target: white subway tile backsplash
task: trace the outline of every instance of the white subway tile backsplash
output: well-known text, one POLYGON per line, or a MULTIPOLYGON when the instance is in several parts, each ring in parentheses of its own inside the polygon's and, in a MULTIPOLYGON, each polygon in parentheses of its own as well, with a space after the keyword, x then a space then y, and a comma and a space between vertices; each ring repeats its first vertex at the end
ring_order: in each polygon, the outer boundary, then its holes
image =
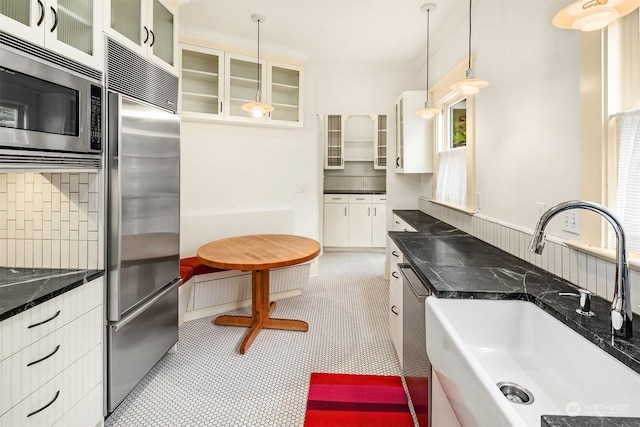
POLYGON ((99 212, 101 200, 98 190, 100 181, 98 173, 0 173, 0 265, 12 267, 77 268, 102 268, 101 253, 99 249, 99 212))

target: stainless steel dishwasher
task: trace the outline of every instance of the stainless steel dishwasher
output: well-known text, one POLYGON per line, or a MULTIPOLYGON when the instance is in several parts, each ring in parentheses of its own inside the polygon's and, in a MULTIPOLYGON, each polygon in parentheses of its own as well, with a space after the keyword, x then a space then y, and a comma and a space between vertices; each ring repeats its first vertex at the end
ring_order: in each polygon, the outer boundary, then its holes
POLYGON ((399 269, 403 277, 403 373, 409 394, 420 427, 431 427, 431 413, 430 409, 431 403, 431 365, 426 350, 425 300, 431 293, 430 289, 420 280, 409 264, 398 264, 399 269))

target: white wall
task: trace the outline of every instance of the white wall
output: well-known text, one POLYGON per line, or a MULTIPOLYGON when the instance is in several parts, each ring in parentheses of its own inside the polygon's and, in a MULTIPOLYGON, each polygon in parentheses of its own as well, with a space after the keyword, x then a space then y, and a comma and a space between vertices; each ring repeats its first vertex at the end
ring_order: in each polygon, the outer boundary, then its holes
MULTIPOLYGON (((555 28, 551 22, 554 16, 567 2, 554 0, 549 1, 487 1, 474 4, 472 51, 477 57, 475 69, 477 76, 488 80, 492 83, 477 96, 476 136, 477 146, 477 191, 480 195, 480 211, 482 215, 532 229, 538 217, 536 202, 545 203, 547 207, 562 201, 580 197, 580 141, 579 32, 555 28)), ((456 65, 466 58, 468 50, 468 4, 458 3, 459 14, 465 18, 457 21, 448 34, 438 33, 431 59, 432 81, 436 82, 456 65)), ((561 235, 559 220, 550 225, 550 233, 561 235)), ((429 190, 423 187, 431 182, 424 179, 422 194, 428 194, 429 190)))
MULTIPOLYGON (((209 240, 227 237, 235 234, 265 232, 285 232, 320 238, 322 187, 322 146, 318 145, 316 114, 350 114, 386 113, 389 117, 389 130, 394 128, 394 102, 402 90, 418 89, 415 83, 418 75, 415 71, 398 69, 328 68, 308 64, 304 71, 304 128, 291 130, 223 124, 182 121, 181 133, 181 229, 181 256, 193 256, 199 245, 209 240), (302 185, 304 192, 297 192, 298 183, 302 185)), ((419 191, 419 177, 395 177, 393 173, 387 180, 387 191, 393 195, 388 208, 418 209, 416 195, 419 191)), ((394 137, 388 142, 394 146, 394 137)))

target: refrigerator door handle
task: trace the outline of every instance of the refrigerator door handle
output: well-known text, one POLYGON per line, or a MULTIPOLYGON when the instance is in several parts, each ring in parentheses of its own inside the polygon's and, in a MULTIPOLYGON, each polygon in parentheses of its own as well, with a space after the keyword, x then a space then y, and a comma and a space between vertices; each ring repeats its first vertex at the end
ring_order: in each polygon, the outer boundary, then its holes
POLYGON ((159 293, 149 300, 144 304, 135 310, 124 317, 118 322, 111 325, 113 332, 117 332, 117 331, 125 326, 132 321, 146 310, 156 302, 175 289, 182 283, 182 279, 178 278, 163 291, 159 293))

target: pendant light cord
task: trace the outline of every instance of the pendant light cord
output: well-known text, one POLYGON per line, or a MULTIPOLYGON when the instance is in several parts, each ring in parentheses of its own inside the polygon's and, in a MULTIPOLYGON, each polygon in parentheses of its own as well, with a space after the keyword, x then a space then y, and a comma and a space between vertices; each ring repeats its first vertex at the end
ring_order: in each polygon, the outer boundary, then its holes
POLYGON ((257 24, 258 30, 257 39, 258 43, 257 52, 257 93, 256 98, 257 102, 261 102, 261 94, 260 96, 261 89, 260 68, 260 19, 257 19, 257 24))
POLYGON ((468 49, 469 53, 468 58, 468 69, 471 69, 471 40, 472 22, 471 18, 472 6, 472 0, 469 0, 469 27, 468 44, 469 48, 468 49))
POLYGON ((427 87, 427 100, 428 104, 429 96, 429 67, 430 59, 429 61, 430 43, 430 9, 428 9, 427 12, 427 31, 426 54, 426 69, 427 75, 426 79, 427 87))

